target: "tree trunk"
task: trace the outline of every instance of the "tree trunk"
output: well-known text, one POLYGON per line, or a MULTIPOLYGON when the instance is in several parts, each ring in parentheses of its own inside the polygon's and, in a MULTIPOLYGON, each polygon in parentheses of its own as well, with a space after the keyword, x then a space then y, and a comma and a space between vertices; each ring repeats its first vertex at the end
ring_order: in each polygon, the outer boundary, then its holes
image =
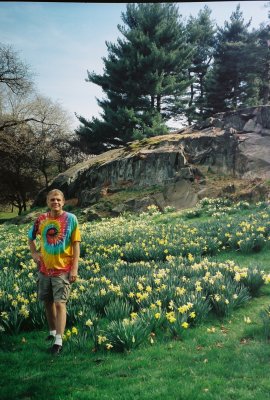
POLYGON ((41 168, 41 172, 43 173, 45 180, 45 186, 47 190, 48 188, 49 182, 47 173, 45 168, 41 168))
POLYGON ((19 215, 21 215, 22 211, 26 211, 27 209, 26 198, 26 194, 21 188, 18 194, 17 199, 17 200, 19 211, 19 215))
POLYGON ((161 96, 159 95, 157 95, 157 110, 160 114, 161 108, 161 96))
POLYGON ((26 211, 27 209, 26 199, 24 197, 22 203, 23 211, 26 211))
POLYGON ((204 89, 203 81, 204 75, 202 74, 199 75, 200 89, 200 104, 199 111, 200 109, 199 113, 201 117, 203 114, 203 105, 204 89))
POLYGON ((264 72, 263 86, 262 89, 262 97, 263 105, 267 105, 269 103, 270 91, 270 40, 266 40, 267 54, 264 72))
MULTIPOLYGON (((189 109, 191 108, 193 104, 194 94, 194 88, 193 83, 191 83, 190 88, 190 99, 188 105, 189 105, 189 109)), ((188 125, 190 126, 192 123, 192 119, 190 114, 188 112, 188 125)), ((189 79, 191 80, 192 76, 191 78, 191 73, 189 70, 188 75, 189 73, 189 79)))
POLYGON ((263 85, 263 105, 265 105, 269 104, 270 90, 270 60, 267 61, 265 68, 265 81, 263 85))
POLYGON ((17 208, 18 208, 18 213, 19 217, 21 215, 23 210, 22 203, 21 203, 19 198, 17 198, 17 203, 12 203, 12 208, 13 206, 17 208))

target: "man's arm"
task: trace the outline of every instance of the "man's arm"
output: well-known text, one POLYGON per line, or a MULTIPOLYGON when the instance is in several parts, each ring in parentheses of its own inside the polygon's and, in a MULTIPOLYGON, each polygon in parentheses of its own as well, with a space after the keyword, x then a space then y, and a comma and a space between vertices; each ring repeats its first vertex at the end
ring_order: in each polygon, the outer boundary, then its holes
POLYGON ((70 282, 74 282, 76 280, 78 273, 78 267, 80 252, 80 243, 79 241, 75 241, 72 245, 73 249, 73 264, 70 272, 70 276, 69 278, 70 282))
POLYGON ((37 251, 35 239, 34 241, 29 239, 28 242, 32 257, 34 260, 34 261, 38 262, 40 261, 40 257, 41 257, 40 253, 37 251))

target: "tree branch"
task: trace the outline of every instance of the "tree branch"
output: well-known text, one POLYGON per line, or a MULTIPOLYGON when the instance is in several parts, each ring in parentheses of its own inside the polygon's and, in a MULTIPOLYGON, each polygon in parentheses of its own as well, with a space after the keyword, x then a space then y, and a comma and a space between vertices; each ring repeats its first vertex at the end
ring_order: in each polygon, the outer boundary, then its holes
POLYGON ((7 128, 13 127, 19 125, 21 125, 28 122, 32 121, 46 125, 51 126, 59 126, 59 124, 54 124, 46 123, 42 121, 38 120, 34 118, 27 118, 25 119, 20 121, 16 120, 12 120, 6 121, 0 125, 0 131, 2 131, 7 128))

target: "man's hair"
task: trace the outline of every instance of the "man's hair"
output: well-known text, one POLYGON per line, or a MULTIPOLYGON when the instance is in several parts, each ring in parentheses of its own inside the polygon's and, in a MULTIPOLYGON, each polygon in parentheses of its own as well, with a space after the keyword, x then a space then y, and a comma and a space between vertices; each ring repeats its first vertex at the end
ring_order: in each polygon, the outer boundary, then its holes
POLYGON ((46 199, 48 200, 48 199, 52 194, 56 193, 61 195, 64 201, 65 199, 64 193, 60 190, 58 189, 53 189, 47 193, 46 199))

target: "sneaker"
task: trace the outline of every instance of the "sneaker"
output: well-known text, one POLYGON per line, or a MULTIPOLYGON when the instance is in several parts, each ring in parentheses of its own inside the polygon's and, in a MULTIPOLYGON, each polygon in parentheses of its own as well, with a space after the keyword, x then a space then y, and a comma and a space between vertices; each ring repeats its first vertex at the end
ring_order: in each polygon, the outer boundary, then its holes
POLYGON ((60 345, 54 344, 49 350, 51 354, 57 355, 61 353, 60 352, 62 351, 62 346, 60 345))
POLYGON ((51 341, 55 339, 55 336, 53 335, 48 335, 45 339, 45 341, 51 341))

